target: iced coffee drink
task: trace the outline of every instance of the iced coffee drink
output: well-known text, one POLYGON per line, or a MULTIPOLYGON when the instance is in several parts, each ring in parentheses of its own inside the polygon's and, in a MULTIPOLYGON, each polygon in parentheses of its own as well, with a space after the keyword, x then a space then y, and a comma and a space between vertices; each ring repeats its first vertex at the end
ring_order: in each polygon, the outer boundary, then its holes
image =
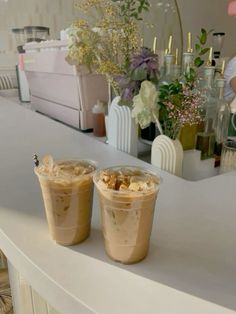
POLYGON ((107 253, 113 260, 128 264, 137 262, 143 259, 148 254, 149 243, 157 194, 159 190, 160 178, 154 174, 144 169, 133 167, 114 167, 95 172, 94 179, 98 192, 99 196, 101 210, 103 234, 105 242, 105 249, 107 253))
POLYGON ((62 245, 72 245, 81 242, 87 238, 90 232, 91 216, 93 197, 93 185, 92 176, 95 169, 95 164, 89 161, 83 160, 71 160, 53 161, 52 156, 46 156, 35 170, 40 182, 50 234, 53 240, 62 245))

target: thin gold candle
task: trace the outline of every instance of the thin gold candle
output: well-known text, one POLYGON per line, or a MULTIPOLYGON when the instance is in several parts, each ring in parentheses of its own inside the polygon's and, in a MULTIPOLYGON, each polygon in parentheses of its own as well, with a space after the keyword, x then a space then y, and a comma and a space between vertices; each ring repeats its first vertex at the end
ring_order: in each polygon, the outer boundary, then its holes
POLYGON ((222 61, 221 70, 221 75, 223 76, 224 75, 225 65, 225 60, 222 61))
POLYGON ((176 48, 175 53, 175 65, 178 65, 178 57, 179 51, 178 53, 178 48, 176 48))
POLYGON ((172 48, 172 35, 169 36, 168 49, 168 54, 171 54, 172 48))
POLYGON ((153 44, 153 52, 156 53, 157 39, 157 37, 154 37, 153 44))
POLYGON ((213 65, 212 64, 212 47, 210 47, 208 59, 207 64, 209 66, 213 65))
POLYGON ((188 53, 192 53, 193 52, 192 45, 192 39, 191 32, 188 32, 187 45, 187 51, 188 53))

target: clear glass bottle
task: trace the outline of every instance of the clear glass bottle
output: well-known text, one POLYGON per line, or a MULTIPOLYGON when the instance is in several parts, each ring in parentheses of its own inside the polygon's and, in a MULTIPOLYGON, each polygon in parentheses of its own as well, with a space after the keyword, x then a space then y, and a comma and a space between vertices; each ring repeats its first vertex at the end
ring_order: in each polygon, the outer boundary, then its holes
POLYGON ((215 68, 211 66, 204 66, 204 77, 201 83, 202 87, 201 89, 203 94, 205 98, 204 109, 204 124, 203 131, 197 133, 196 144, 196 149, 201 151, 201 159, 206 159, 214 157, 215 134, 214 127, 214 122, 216 117, 217 107, 217 99, 215 95, 215 91, 213 87, 213 81, 215 70, 215 68))
POLYGON ((180 79, 184 84, 186 81, 186 76, 190 74, 190 69, 193 68, 193 61, 194 57, 193 53, 189 52, 185 52, 183 53, 182 64, 182 73, 180 79))
POLYGON ((94 136, 99 137, 103 137, 106 135, 105 122, 105 110, 104 105, 99 99, 92 109, 93 117, 93 132, 94 136))
POLYGON ((183 83, 186 83, 186 75, 187 77, 190 73, 191 68, 195 67, 194 66, 194 57, 192 45, 192 37, 191 32, 188 32, 187 35, 187 42, 186 51, 183 53, 182 58, 182 73, 180 77, 180 81, 183 83))
POLYGON ((179 50, 177 47, 175 50, 175 61, 173 67, 173 78, 174 80, 179 79, 179 78, 181 74, 181 65, 179 63, 179 50))
POLYGON ((172 54, 165 54, 164 59, 164 67, 163 67, 159 83, 159 85, 168 84, 172 81, 174 80, 174 66, 175 56, 172 54))
POLYGON ((230 114, 230 108, 228 102, 224 100, 224 91, 225 79, 223 78, 218 78, 215 82, 216 87, 217 109, 215 120, 213 126, 213 127, 215 131, 215 151, 214 149, 216 160, 216 165, 219 165, 222 148, 222 144, 227 140, 228 134, 228 129, 230 114))

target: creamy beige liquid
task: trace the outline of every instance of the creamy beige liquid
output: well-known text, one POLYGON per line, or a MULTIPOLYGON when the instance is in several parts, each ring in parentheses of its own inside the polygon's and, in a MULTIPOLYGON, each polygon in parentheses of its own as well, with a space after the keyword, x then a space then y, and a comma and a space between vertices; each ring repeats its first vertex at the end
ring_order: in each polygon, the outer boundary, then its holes
POLYGON ((152 228, 153 216, 156 198, 156 191, 148 195, 140 197, 131 196, 123 198, 121 197, 119 201, 110 199, 100 192, 100 202, 102 210, 102 218, 105 242, 105 247, 108 255, 113 259, 117 261, 121 261, 123 263, 132 263, 140 261, 147 255, 149 246, 149 241, 152 228))
POLYGON ((91 214, 93 198, 93 186, 92 177, 90 174, 95 168, 94 166, 90 167, 89 165, 83 164, 83 167, 87 168, 87 170, 80 169, 81 165, 77 162, 71 161, 71 164, 67 162, 66 166, 51 172, 51 174, 45 176, 43 170, 39 168, 38 171, 38 175, 42 191, 49 229, 52 239, 58 243, 64 245, 72 245, 80 242, 84 240, 88 237, 90 232, 91 214), (85 174, 81 174, 84 170, 85 174))
MULTIPOLYGON (((140 185, 136 179, 136 191, 129 190, 131 185, 127 183, 128 189, 125 191, 104 188, 104 183, 101 179, 97 185, 99 195, 102 217, 103 233, 105 241, 105 248, 107 253, 113 260, 128 264, 137 262, 145 258, 148 252, 150 236, 152 228, 153 216, 157 194, 157 185, 153 182, 146 190, 139 187, 144 185, 142 181, 140 185)), ((117 187, 117 183, 113 186, 117 187)))

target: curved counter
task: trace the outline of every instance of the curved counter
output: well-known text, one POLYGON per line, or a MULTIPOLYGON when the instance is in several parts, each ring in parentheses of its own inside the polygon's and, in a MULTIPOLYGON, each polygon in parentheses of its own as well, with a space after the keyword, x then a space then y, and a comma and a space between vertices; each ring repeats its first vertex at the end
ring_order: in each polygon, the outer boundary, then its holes
POLYGON ((98 161, 100 167, 111 165, 124 164, 144 166, 155 171, 154 167, 119 151, 88 136, 0 97, 0 247, 14 267, 46 301, 62 314, 94 313, 107 314, 173 314, 194 314, 205 313, 223 314, 236 313, 236 226, 236 208, 234 197, 236 182, 236 173, 234 172, 196 182, 189 182, 161 171, 163 181, 157 203, 149 253, 146 259, 135 265, 123 265, 112 261, 105 255, 100 225, 99 208, 96 192, 94 200, 91 237, 81 244, 69 247, 58 246, 49 237, 40 188, 36 177, 33 172, 32 154, 36 153, 40 156, 50 153, 55 157, 78 157, 92 159, 98 161))

